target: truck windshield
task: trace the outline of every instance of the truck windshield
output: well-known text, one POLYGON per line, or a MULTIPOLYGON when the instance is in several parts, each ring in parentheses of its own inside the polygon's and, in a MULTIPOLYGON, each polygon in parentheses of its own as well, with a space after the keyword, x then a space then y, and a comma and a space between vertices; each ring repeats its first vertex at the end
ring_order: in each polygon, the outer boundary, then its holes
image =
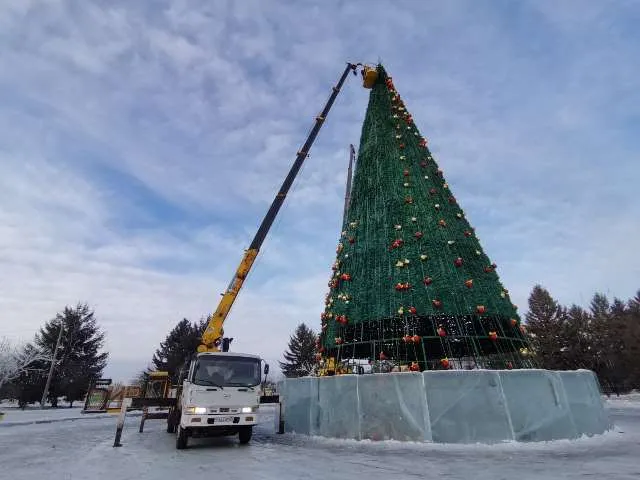
POLYGON ((259 385, 261 380, 260 360, 255 358, 239 357, 203 356, 198 359, 195 367, 193 383, 200 385, 217 386, 221 387, 240 386, 249 387, 259 385))

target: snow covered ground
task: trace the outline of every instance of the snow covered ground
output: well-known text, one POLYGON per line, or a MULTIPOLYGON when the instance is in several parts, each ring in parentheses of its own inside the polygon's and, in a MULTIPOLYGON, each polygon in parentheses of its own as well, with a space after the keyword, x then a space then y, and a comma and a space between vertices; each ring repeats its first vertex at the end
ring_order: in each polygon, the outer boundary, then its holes
POLYGON ((80 414, 78 409, 9 411, 0 425, 0 477, 16 480, 111 478, 116 480, 175 479, 194 478, 195 475, 228 479, 353 479, 364 478, 368 480, 413 478, 493 480, 504 479, 531 480, 594 478, 621 479, 640 479, 640 395, 631 395, 608 401, 609 411, 616 425, 614 430, 602 436, 571 441, 564 440, 540 444, 507 443, 493 446, 479 445, 448 445, 388 442, 360 442, 274 434, 272 415, 266 412, 250 446, 240 446, 235 438, 192 439, 188 450, 176 452, 174 437, 164 431, 165 423, 159 420, 149 420, 142 435, 137 430, 139 418, 128 418, 120 448, 112 448, 116 418, 102 415, 96 418, 80 414), (72 410, 75 418, 63 410, 72 410), (33 423, 41 419, 49 423, 33 423))

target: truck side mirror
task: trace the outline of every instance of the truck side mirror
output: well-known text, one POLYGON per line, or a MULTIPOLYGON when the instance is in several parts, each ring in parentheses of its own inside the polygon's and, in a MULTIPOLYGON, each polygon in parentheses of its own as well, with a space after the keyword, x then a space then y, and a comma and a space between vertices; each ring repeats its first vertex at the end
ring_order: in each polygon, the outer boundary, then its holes
POLYGON ((264 369, 264 373, 266 376, 269 372, 269 364, 265 364, 264 369))

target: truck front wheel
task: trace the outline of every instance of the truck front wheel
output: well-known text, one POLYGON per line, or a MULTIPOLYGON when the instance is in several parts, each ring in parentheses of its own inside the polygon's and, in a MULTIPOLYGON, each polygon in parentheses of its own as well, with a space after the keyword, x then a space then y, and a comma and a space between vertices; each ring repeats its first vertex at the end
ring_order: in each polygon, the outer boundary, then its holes
POLYGON ((250 442, 252 435, 252 426, 245 426, 240 428, 239 434, 239 438, 240 444, 246 444, 250 442))
POLYGON ((176 443, 176 449, 183 449, 187 448, 188 440, 188 430, 184 428, 180 425, 177 426, 176 443))

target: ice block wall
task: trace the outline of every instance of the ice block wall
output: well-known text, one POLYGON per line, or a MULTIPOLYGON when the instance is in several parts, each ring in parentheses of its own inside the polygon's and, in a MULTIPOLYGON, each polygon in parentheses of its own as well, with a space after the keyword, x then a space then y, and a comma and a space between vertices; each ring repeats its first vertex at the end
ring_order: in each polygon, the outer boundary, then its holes
POLYGON ((454 370, 417 373, 395 373, 285 379, 281 397, 284 404, 285 432, 340 438, 381 440, 426 441, 445 443, 494 443, 504 441, 542 441, 600 434, 611 427, 600 393, 600 389, 594 373, 586 370, 558 372, 543 370, 454 370))

